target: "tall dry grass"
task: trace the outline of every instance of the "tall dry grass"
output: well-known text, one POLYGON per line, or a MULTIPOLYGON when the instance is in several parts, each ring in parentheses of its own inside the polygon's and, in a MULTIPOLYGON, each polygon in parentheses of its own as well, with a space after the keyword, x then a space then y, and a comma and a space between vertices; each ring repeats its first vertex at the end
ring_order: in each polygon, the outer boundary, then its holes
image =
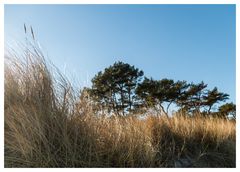
POLYGON ((235 135, 236 131, 234 122, 226 120, 214 118, 199 117, 191 118, 177 115, 172 118, 158 117, 153 115, 141 120, 133 116, 123 118, 119 117, 96 116, 92 110, 91 104, 87 98, 74 90, 69 81, 54 67, 46 62, 43 55, 37 48, 33 47, 24 51, 20 58, 16 53, 8 52, 5 56, 5 88, 4 92, 5 140, 5 167, 235 167, 235 135))

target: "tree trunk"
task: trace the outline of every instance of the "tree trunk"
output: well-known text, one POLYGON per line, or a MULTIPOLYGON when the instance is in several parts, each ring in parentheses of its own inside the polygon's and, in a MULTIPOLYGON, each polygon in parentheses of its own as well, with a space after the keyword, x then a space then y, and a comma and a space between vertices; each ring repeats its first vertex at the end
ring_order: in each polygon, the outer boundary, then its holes
POLYGON ((124 108, 124 99, 123 94, 123 90, 122 87, 120 93, 121 91, 121 104, 122 110, 121 108, 123 116, 125 115, 124 108))
POLYGON ((129 109, 131 112, 132 107, 131 94, 131 89, 129 87, 128 92, 128 97, 129 101, 128 99, 129 103, 129 109))
POLYGON ((169 108, 173 101, 172 101, 168 104, 167 109, 167 115, 169 112, 169 108))
POLYGON ((164 109, 164 108, 160 102, 159 106, 160 104, 161 109, 166 117, 168 117, 168 115, 164 109))
POLYGON ((211 110, 212 106, 209 106, 208 113, 209 114, 211 110))

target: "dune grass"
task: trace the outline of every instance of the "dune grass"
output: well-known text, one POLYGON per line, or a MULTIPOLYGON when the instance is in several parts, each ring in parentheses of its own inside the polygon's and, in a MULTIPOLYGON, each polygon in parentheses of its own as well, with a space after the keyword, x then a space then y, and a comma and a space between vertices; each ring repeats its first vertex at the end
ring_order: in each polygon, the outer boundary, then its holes
POLYGON ((5 167, 235 167, 236 151, 235 126, 235 122, 227 120, 215 118, 199 117, 202 115, 197 115, 191 118, 183 115, 177 115, 171 118, 162 117, 158 117, 153 114, 148 116, 145 120, 139 120, 136 116, 122 117, 114 116, 110 118, 106 116, 96 116, 90 101, 85 96, 74 89, 71 84, 54 66, 50 65, 45 61, 43 56, 37 48, 27 49, 19 59, 18 55, 11 53, 5 54, 4 107, 4 116, 5 130, 4 135, 5 167))

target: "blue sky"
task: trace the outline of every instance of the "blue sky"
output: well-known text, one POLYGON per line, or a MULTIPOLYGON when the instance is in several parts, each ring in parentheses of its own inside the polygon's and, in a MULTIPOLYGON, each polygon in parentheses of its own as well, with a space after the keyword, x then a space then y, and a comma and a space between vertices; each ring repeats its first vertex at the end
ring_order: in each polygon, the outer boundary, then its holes
POLYGON ((236 83, 235 79, 236 75, 236 44, 235 5, 5 5, 5 43, 10 45, 15 41, 24 41, 24 36, 23 23, 33 26, 37 39, 40 43, 44 51, 55 65, 68 75, 74 75, 75 79, 83 86, 90 85, 91 78, 99 71, 119 60, 134 65, 144 71, 145 76, 156 79, 169 78, 177 80, 184 80, 197 83, 203 80, 207 83, 210 90, 216 85, 220 91, 230 94, 230 101, 236 102, 236 83))

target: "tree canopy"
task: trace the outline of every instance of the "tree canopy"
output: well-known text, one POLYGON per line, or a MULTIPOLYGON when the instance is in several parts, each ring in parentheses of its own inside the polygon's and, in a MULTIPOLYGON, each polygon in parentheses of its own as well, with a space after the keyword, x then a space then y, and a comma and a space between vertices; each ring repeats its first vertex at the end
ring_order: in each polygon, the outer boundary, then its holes
MULTIPOLYGON (((211 90, 207 89, 207 85, 203 81, 196 84, 192 82, 187 84, 187 81, 174 81, 174 80, 165 78, 160 80, 155 80, 152 78, 143 77, 144 72, 135 67, 123 62, 118 61, 102 71, 98 72, 92 80, 92 88, 88 89, 91 96, 98 105, 109 112, 124 116, 141 108, 153 108, 159 112, 168 116, 170 106, 173 104, 181 110, 187 113, 193 114, 193 112, 202 112, 211 115, 214 105, 223 102, 229 98, 229 95, 225 93, 219 92, 217 87, 215 87, 211 90)), ((234 104, 226 104, 218 108, 220 113, 229 115, 231 113, 234 117, 234 104)))
POLYGON ((135 90, 138 83, 142 80, 143 72, 137 68, 126 63, 120 62, 116 62, 111 66, 107 68, 105 68, 104 72, 99 72, 92 80, 93 85, 92 86, 92 94, 99 103, 110 111, 114 111, 115 113, 125 115, 127 111, 128 112, 132 111, 137 105, 136 101, 135 90))
POLYGON ((230 117, 233 119, 236 119, 236 105, 232 103, 226 103, 219 107, 218 112, 219 110, 219 114, 220 116, 225 118, 230 117))

